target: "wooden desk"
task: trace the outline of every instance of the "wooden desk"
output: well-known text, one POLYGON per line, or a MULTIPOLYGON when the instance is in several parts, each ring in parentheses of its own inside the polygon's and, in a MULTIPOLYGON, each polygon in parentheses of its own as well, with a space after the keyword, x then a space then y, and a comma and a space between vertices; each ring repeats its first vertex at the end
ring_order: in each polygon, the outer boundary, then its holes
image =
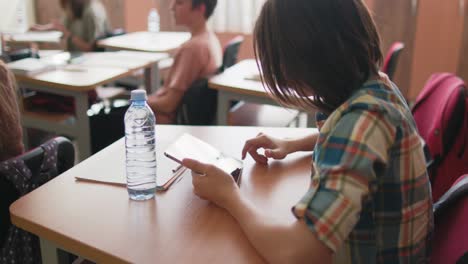
POLYGON ((91 155, 91 147, 89 121, 87 114, 87 110, 89 109, 88 92, 94 89, 98 86, 128 76, 132 75, 134 71, 145 68, 145 78, 146 88, 150 93, 155 85, 152 72, 155 70, 155 64, 159 59, 167 56, 162 56, 155 54, 149 54, 145 60, 141 59, 131 59, 126 55, 119 65, 112 60, 107 61, 102 58, 107 54, 85 54, 83 62, 77 65, 70 65, 42 73, 32 76, 21 75, 15 74, 16 78, 20 86, 29 89, 55 94, 74 97, 75 103, 75 119, 64 122, 59 122, 52 120, 47 120, 40 116, 34 113, 30 114, 25 113, 22 117, 22 124, 24 128, 35 128, 69 136, 75 138, 78 144, 81 161, 85 159, 91 155), (97 65, 93 63, 93 56, 97 56, 101 64, 97 65), (124 66, 127 61, 128 67, 124 66))
MULTIPOLYGON (((126 50, 148 52, 170 52, 180 47, 185 42, 191 38, 191 34, 187 32, 163 32, 153 33, 145 31, 140 32, 135 32, 108 38, 98 41, 98 46, 111 50, 126 50)), ((157 65, 158 70, 154 71, 154 79, 160 80, 164 70, 169 68, 172 64, 172 60, 161 61, 166 65, 157 65)))
POLYGON ((184 32, 160 32, 156 33, 146 32, 135 32, 119 36, 108 38, 98 41, 98 46, 114 50, 129 50, 151 52, 168 52, 173 50, 177 48, 185 42, 190 39, 190 33, 184 32))
MULTIPOLYGON (((222 73, 211 78, 208 84, 210 88, 218 90, 217 115, 217 125, 227 125, 227 117, 231 101, 246 101, 254 103, 262 104, 279 105, 265 90, 261 82, 257 80, 249 79, 259 73, 255 60, 251 59, 249 60, 244 60, 229 68, 222 73)), ((313 125, 315 121, 314 113, 308 113, 307 126, 313 125)))
MULTIPOLYGON (((99 263, 264 263, 233 218, 225 211, 206 201, 201 200, 193 194, 190 172, 186 171, 183 179, 166 192, 156 194, 156 198, 145 202, 141 202, 129 200, 126 189, 118 186, 75 181, 75 175, 105 175, 112 174, 124 176, 125 170, 125 158, 124 143, 122 139, 34 191, 15 202, 10 208, 12 223, 41 237, 41 248, 43 257, 56 256, 54 245, 99 263)), ((242 194, 267 213, 287 222, 296 221, 290 210, 307 190, 310 183, 311 153, 294 153, 282 161, 271 162, 269 166, 256 165, 250 157, 245 159, 241 187, 242 194)), ((185 131, 210 143, 229 155, 240 157, 244 141, 261 131, 281 137, 300 136, 316 130, 309 128, 214 127, 188 126, 156 126, 158 154, 185 131)), ((55 259, 44 259, 42 263, 55 263, 55 259)), ((160 157, 158 166, 164 166, 164 160, 160 157)))
POLYGON ((133 72, 136 72, 144 68, 145 87, 149 95, 158 89, 161 83, 158 65, 159 62, 169 58, 169 53, 155 53, 131 51, 118 51, 116 52, 104 52, 88 53, 84 55, 84 61, 80 64, 87 66, 110 67, 125 68, 133 72))

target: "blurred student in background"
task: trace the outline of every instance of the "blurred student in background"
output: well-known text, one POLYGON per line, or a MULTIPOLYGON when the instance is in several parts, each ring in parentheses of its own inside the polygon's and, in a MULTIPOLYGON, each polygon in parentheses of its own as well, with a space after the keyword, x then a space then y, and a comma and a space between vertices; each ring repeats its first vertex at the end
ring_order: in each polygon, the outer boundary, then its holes
POLYGON ((219 41, 214 33, 207 26, 207 21, 212 14, 217 4, 217 0, 172 0, 171 7, 177 25, 182 25, 187 27, 191 34, 191 38, 179 48, 175 55, 173 64, 164 82, 164 85, 155 93, 148 97, 148 103, 156 115, 156 122, 159 124, 169 124, 175 122, 176 111, 181 101, 184 94, 191 85, 197 80, 206 77, 215 73, 221 65, 222 61, 222 50, 219 41))
POLYGON ((0 162, 24 153, 24 151, 21 122, 20 121, 20 112, 17 98, 18 94, 17 88, 14 76, 7 68, 4 62, 0 59, 0 162))
POLYGON ((46 31, 47 30, 57 30, 62 32, 64 41, 66 46, 66 50, 71 51, 79 51, 84 52, 89 51, 93 51, 96 39, 107 35, 110 29, 107 16, 106 11, 102 3, 98 0, 60 0, 60 5, 64 13, 63 18, 59 21, 55 20, 48 24, 42 25, 33 25, 32 30, 46 31))

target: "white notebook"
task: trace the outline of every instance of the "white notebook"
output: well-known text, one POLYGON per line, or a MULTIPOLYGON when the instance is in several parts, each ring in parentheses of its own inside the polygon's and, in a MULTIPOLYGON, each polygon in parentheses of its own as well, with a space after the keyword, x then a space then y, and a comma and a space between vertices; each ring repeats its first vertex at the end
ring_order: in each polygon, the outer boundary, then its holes
MULTIPOLYGON (((186 170, 186 168, 180 165, 174 161, 167 158, 162 153, 157 155, 157 168, 156 185, 157 183, 156 191, 163 191, 168 190, 171 185, 179 180, 186 170)), ((123 163, 119 166, 115 166, 106 170, 107 173, 91 173, 91 172, 84 174, 75 176, 75 180, 83 181, 107 184, 116 185, 120 186, 125 187, 127 183, 126 181, 125 162, 125 155, 122 155, 121 160, 117 161, 123 163)))
POLYGON ((33 75, 50 70, 54 69, 55 67, 54 65, 46 62, 42 60, 35 58, 27 58, 12 62, 11 62, 7 64, 8 67, 13 73, 23 75, 33 75))
POLYGON ((239 185, 243 167, 242 161, 226 155, 211 145, 189 134, 185 133, 169 146, 164 153, 167 157, 179 163, 186 158, 194 159, 204 163, 213 164, 231 175, 239 185))
POLYGON ((61 36, 62 38, 63 33, 59 31, 27 31, 29 32, 13 34, 11 38, 15 41, 32 42, 53 42, 57 43, 60 42, 61 36))

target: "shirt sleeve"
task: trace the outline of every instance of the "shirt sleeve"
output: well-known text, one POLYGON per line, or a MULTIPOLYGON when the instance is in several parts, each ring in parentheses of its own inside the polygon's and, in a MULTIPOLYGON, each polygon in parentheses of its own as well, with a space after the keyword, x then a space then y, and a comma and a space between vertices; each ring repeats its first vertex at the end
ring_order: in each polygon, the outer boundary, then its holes
POLYGON ((103 5, 99 2, 91 2, 86 10, 83 15, 83 38, 88 42, 92 42, 96 40, 96 38, 105 36, 108 32, 109 28, 107 14, 103 5))
POLYGON ((61 17, 60 20, 60 21, 65 28, 70 29, 70 18, 69 20, 68 16, 65 15, 61 17))
POLYGON ((388 157, 388 150, 393 141, 394 131, 379 113, 359 110, 350 112, 342 116, 335 126, 328 131, 320 134, 314 155, 314 171, 310 189, 297 205, 293 208, 293 212, 297 218, 303 219, 309 228, 327 247, 336 252, 354 228, 359 219, 363 201, 372 195, 373 183, 387 163, 388 157))
POLYGON ((83 38, 86 42, 90 43, 96 39, 97 27, 96 18, 92 12, 86 12, 83 16, 83 38))
POLYGON ((207 47, 205 47, 202 45, 186 45, 181 48, 175 57, 173 65, 169 73, 167 87, 170 89, 174 89, 185 92, 189 88, 191 84, 195 82, 201 75, 206 64, 208 59, 207 47))

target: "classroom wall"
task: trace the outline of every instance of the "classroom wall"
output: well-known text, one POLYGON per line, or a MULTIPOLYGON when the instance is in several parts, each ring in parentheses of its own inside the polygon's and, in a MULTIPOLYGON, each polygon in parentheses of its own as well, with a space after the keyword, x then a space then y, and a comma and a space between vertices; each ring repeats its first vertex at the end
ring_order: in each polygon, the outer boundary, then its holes
POLYGON ((34 24, 36 20, 35 11, 35 1, 33 0, 27 0, 27 12, 29 25, 33 25, 34 24))
MULTIPOLYGON (((124 23, 124 27, 127 32, 132 32, 146 30, 147 28, 147 17, 150 9, 156 6, 156 2, 152 0, 124 0, 123 3, 124 23)), ((109 0, 114 1, 116 0, 109 0)))
MULTIPOLYGON (((186 30, 184 27, 176 26, 170 10, 170 0, 156 0, 155 2, 148 0, 137 0, 140 5, 135 5, 135 0, 125 0, 124 8, 125 10, 125 29, 130 32, 146 30, 147 27, 146 22, 149 9, 154 6, 158 9, 160 17, 161 30, 166 31, 182 31, 186 30)), ((222 45, 223 46, 236 36, 241 34, 245 38, 244 42, 241 46, 239 53, 239 60, 254 58, 252 35, 248 34, 228 32, 218 32, 217 35, 222 45)), ((115 0, 107 0, 110 1, 117 1, 115 0)))
MULTIPOLYGON (((45 24, 50 22, 55 19, 60 19, 62 16, 62 11, 59 5, 59 0, 29 0, 27 1, 35 2, 35 6, 32 12, 35 16, 35 22, 41 24, 45 24)), ((101 0, 105 7, 107 11, 110 24, 112 28, 125 28, 124 10, 124 4, 125 4, 123 0, 101 0)), ((143 1, 150 1, 148 0, 133 0, 134 2, 143 1)))
POLYGON ((12 31, 16 32, 25 30, 35 23, 36 20, 35 15, 35 7, 34 0, 0 0, 0 9, 3 13, 0 17, 0 31, 12 31), (19 17, 24 18, 20 21, 26 21, 26 24, 20 23, 17 22, 19 17), (17 12, 22 10, 26 12, 17 12))
POLYGON ((55 19, 60 19, 62 12, 59 5, 59 0, 36 0, 35 3, 35 9, 36 23, 43 24, 49 23, 51 21, 55 19))
MULTIPOLYGON (((125 17, 124 11, 125 9, 125 4, 123 1, 119 0, 101 0, 106 8, 110 24, 112 28, 125 28, 125 20, 121 18, 125 17)), ((137 2, 141 0, 139 0, 134 0, 134 2, 137 2)))

